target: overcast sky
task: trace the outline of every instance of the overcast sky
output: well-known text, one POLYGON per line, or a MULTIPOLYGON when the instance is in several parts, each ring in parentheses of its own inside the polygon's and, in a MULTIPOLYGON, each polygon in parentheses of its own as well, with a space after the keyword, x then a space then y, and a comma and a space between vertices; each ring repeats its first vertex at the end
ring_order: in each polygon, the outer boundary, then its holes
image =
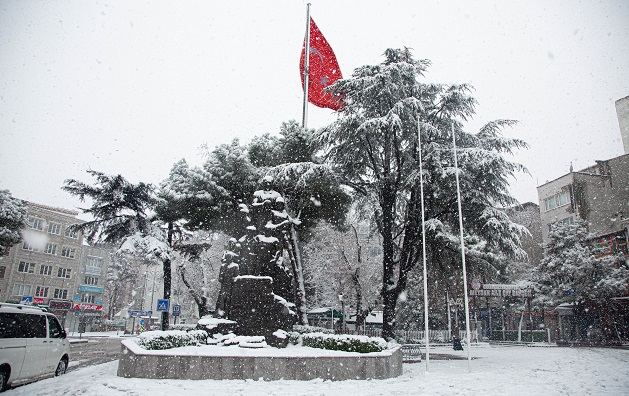
MULTIPOLYGON (((238 138, 245 144, 254 136, 269 132, 277 134, 282 121, 301 120, 302 102, 299 61, 306 23, 306 2, 296 0, 242 1, 38 1, 0 0, 0 188, 10 190, 14 197, 65 208, 77 207, 78 201, 59 189, 67 177, 88 180, 85 169, 121 174, 131 180, 157 183, 166 178, 174 162, 184 157, 192 166, 202 164, 200 145, 212 147, 238 138)), ((468 83, 474 86, 478 102, 476 118, 467 127, 471 133, 490 120, 504 118, 520 120, 520 125, 506 131, 507 136, 523 138, 532 147, 513 158, 529 168, 531 175, 520 175, 512 183, 512 193, 522 202, 537 201, 536 186, 568 172, 571 161, 576 169, 623 154, 614 101, 629 95, 629 1, 563 1, 541 0, 504 1, 312 1, 311 15, 331 45, 346 79, 360 65, 381 63, 386 48, 411 47, 416 57, 433 62, 425 81, 440 83, 468 83)), ((318 128, 334 121, 334 111, 309 106, 309 127, 318 128)))

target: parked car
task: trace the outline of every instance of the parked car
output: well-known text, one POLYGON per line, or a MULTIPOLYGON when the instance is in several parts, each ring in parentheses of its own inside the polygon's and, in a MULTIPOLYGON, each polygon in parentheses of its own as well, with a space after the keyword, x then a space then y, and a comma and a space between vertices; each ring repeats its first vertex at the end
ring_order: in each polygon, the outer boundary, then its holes
POLYGON ((46 377, 63 375, 66 371, 69 361, 70 344, 66 337, 66 333, 55 316, 41 308, 18 304, 0 303, 0 391, 12 386, 29 382, 46 377))

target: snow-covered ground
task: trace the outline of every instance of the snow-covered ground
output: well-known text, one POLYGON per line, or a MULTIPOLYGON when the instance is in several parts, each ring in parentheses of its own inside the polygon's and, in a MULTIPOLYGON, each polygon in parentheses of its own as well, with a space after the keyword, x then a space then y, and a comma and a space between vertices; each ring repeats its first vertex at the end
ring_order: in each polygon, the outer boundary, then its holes
MULTIPOLYGON (((130 379, 116 377, 117 361, 81 369, 56 378, 47 379, 8 391, 6 396, 65 395, 179 395, 361 395, 497 395, 629 395, 629 349, 534 347, 472 347, 471 372, 468 372, 468 360, 430 360, 428 373, 425 363, 405 364, 403 375, 395 379, 359 381, 276 381, 270 382, 251 380, 216 381, 212 380, 198 381, 130 379)), ((467 357, 467 351, 455 352, 450 348, 439 347, 431 351, 434 355, 443 353, 467 357)))

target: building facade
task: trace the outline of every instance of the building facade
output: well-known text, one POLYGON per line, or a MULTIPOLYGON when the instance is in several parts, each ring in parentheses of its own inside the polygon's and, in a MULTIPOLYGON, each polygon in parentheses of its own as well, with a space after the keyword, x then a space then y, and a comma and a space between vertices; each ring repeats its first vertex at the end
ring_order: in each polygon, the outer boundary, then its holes
POLYGON ((9 254, 0 258, 0 301, 16 303, 25 302, 36 305, 48 306, 51 301, 61 301, 70 307, 70 312, 78 312, 77 317, 69 321, 68 311, 64 309, 57 312, 66 327, 75 326, 82 321, 89 324, 98 324, 102 318, 105 276, 109 260, 109 248, 84 246, 82 233, 73 231, 72 226, 81 222, 76 211, 52 207, 25 201, 28 215, 26 228, 22 231, 23 241, 10 249, 9 254))
POLYGON ((621 250, 627 254, 627 226, 629 218, 629 154, 625 154, 618 157, 603 161, 597 161, 596 165, 587 168, 580 171, 573 171, 538 187, 543 242, 547 244, 550 228, 553 224, 562 223, 572 224, 578 219, 586 221, 589 232, 593 234, 600 240, 596 243, 607 245, 611 251, 621 250))

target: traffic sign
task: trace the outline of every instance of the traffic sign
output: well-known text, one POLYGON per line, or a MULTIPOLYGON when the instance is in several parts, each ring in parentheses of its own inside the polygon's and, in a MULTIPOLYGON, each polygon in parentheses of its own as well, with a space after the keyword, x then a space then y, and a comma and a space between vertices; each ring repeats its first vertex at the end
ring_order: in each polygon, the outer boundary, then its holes
POLYGON ((140 319, 139 324, 140 326, 144 326, 145 322, 145 321, 144 319, 140 319))
POLYGON ((157 311, 168 311, 169 309, 169 300, 165 299, 158 299, 157 302, 157 311))
POLYGON ((181 306, 178 304, 173 304, 172 313, 173 316, 180 316, 181 312, 181 306))
POLYGON ((147 312, 142 310, 128 310, 128 313, 130 317, 135 317, 146 316, 147 314, 147 312))
POLYGON ((22 296, 21 303, 22 304, 32 305, 33 301, 33 297, 31 296, 22 296))
POLYGON ((152 316, 153 312, 154 311, 150 310, 148 312, 147 310, 147 315, 150 316, 152 316))

